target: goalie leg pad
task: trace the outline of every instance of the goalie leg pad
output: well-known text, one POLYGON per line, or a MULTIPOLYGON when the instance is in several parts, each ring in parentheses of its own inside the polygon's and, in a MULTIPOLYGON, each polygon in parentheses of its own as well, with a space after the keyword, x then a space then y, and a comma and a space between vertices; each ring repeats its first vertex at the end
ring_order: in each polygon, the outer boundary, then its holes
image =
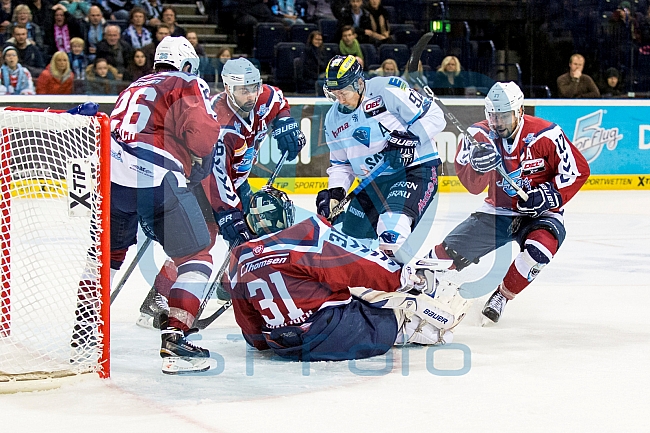
POLYGON ((357 288, 349 288, 352 295, 363 300, 376 308, 387 308, 397 310, 402 310, 408 313, 414 314, 439 329, 451 329, 460 321, 454 313, 452 309, 452 305, 443 303, 426 295, 412 295, 407 293, 375 291, 371 289, 355 287, 357 288))
POLYGON ((450 330, 439 329, 431 324, 415 315, 399 310, 395 310, 395 312, 398 323, 399 330, 396 338, 395 345, 414 344, 429 345, 450 344, 453 340, 453 332, 450 330))

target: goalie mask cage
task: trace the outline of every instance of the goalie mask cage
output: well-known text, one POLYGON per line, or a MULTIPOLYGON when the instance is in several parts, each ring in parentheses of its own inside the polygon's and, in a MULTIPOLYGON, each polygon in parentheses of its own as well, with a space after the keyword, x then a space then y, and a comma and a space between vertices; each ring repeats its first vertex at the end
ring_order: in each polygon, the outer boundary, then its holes
POLYGON ((96 372, 101 377, 109 377, 110 244, 109 234, 110 212, 110 127, 108 117, 102 112, 95 116, 72 115, 64 112, 32 109, 0 108, 1 151, 0 160, 1 215, 0 238, 1 245, 0 316, 0 393, 7 389, 42 388, 58 386, 56 378, 78 377, 82 373, 96 372), (52 385, 34 385, 39 382, 52 385))

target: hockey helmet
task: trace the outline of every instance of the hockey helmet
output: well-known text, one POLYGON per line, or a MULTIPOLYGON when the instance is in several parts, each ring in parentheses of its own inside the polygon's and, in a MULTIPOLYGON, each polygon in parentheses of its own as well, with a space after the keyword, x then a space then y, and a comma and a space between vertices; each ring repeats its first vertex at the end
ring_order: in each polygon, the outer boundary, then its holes
POLYGON ((250 61, 245 58, 240 57, 240 58, 228 60, 224 65, 221 75, 223 83, 232 89, 236 86, 253 86, 248 89, 260 89, 262 81, 260 72, 250 61))
POLYGON ((250 230, 260 236, 280 231, 293 225, 295 217, 295 207, 293 203, 284 192, 269 186, 265 186, 251 197, 248 214, 246 216, 246 220, 250 230))
POLYGON ((489 91, 485 99, 485 115, 491 129, 504 138, 509 138, 514 135, 521 121, 523 114, 522 110, 524 99, 523 93, 517 84, 513 82, 496 82, 489 91), (512 112, 514 112, 515 119, 515 123, 512 122, 512 112))
POLYGON ((330 60, 326 68, 325 75, 325 83, 323 87, 324 92, 328 99, 335 101, 337 97, 330 92, 336 90, 340 90, 350 86, 359 93, 359 86, 358 82, 359 78, 364 78, 363 73, 363 68, 357 60, 355 56, 351 55, 346 56, 338 55, 330 60))
POLYGON ((167 36, 157 45, 154 57, 154 68, 160 64, 167 64, 179 71, 183 71, 188 63, 191 65, 189 73, 195 75, 198 73, 199 65, 199 58, 194 48, 188 40, 182 36, 177 37, 167 36))

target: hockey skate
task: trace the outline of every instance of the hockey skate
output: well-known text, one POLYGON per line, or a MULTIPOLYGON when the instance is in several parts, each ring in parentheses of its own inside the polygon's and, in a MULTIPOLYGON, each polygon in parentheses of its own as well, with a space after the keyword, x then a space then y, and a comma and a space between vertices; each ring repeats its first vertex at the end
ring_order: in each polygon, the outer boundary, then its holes
POLYGON ((504 310, 505 306, 508 301, 508 299, 504 297, 498 288, 490 297, 485 306, 482 312, 483 316, 484 316, 492 322, 497 323, 504 310))
POLYGON ((208 350, 194 345, 186 339, 187 336, 198 331, 195 327, 185 332, 177 328, 170 327, 162 331, 161 338, 162 340, 160 354, 163 359, 162 366, 162 372, 166 374, 180 374, 206 371, 211 367, 210 358, 210 354, 208 350))
POLYGON ((164 296, 156 292, 155 288, 152 287, 147 295, 140 308, 140 315, 136 322, 137 325, 146 328, 150 328, 161 329, 160 321, 161 314, 169 314, 169 308, 167 300, 164 296))

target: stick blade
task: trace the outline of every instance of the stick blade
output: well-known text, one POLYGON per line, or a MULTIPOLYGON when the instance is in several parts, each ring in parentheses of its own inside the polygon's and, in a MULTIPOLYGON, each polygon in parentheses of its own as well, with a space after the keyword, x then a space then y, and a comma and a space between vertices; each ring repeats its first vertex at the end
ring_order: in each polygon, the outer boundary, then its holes
POLYGON ((407 63, 407 72, 414 72, 418 70, 418 66, 422 53, 433 36, 433 32, 428 32, 423 35, 413 48, 409 59, 407 63))

